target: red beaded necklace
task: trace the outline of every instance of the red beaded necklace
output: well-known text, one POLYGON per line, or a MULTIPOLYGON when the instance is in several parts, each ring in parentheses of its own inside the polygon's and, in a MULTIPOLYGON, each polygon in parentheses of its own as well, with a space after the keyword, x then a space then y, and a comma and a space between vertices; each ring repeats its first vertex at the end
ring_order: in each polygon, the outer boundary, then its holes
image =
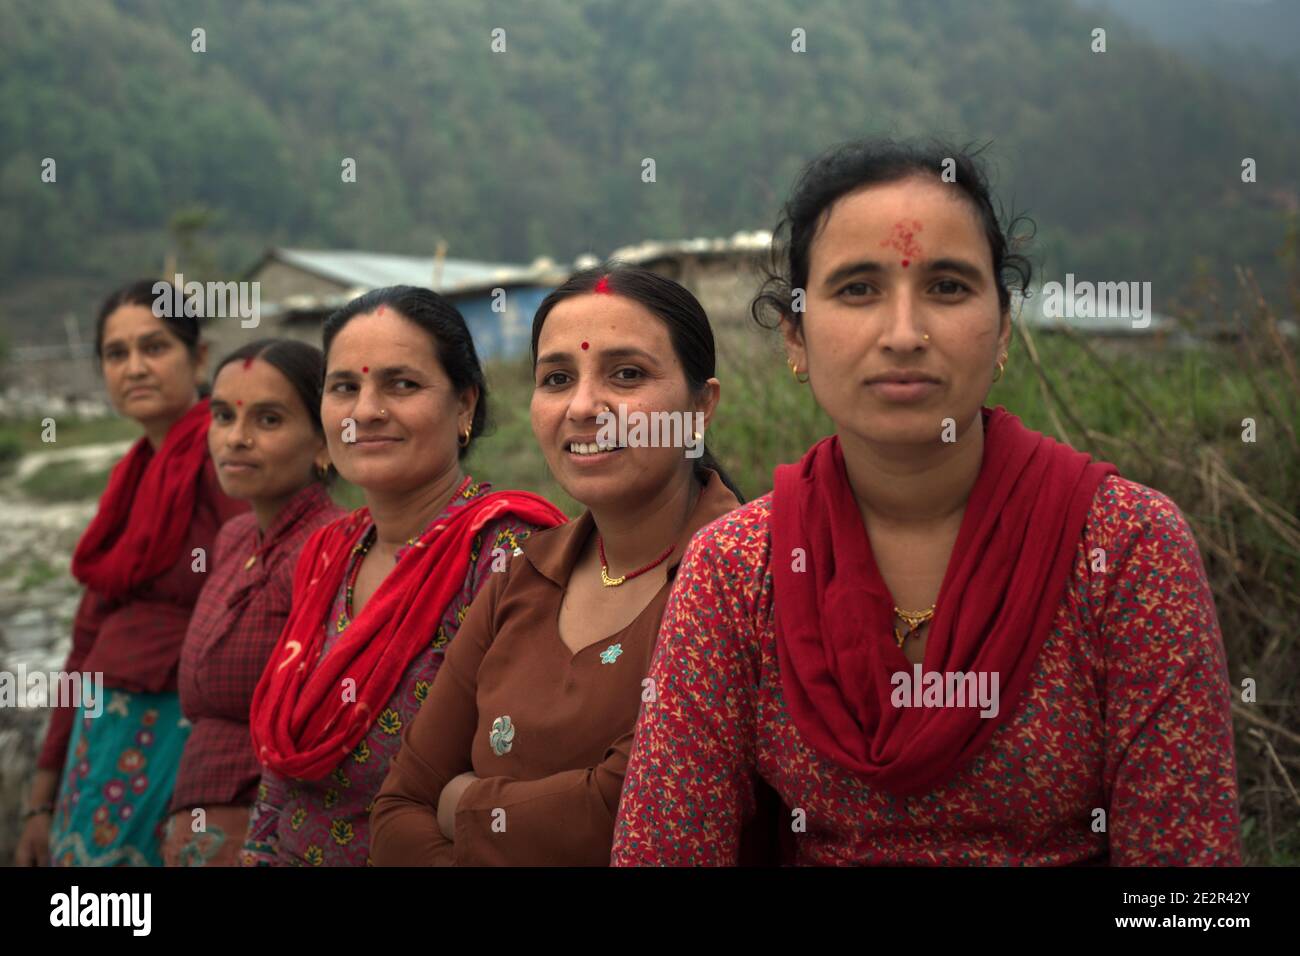
POLYGON ((669 546, 657 559, 641 568, 618 578, 611 578, 608 573, 608 567, 603 545, 603 539, 598 535, 598 548, 601 565, 602 584, 607 587, 618 586, 653 569, 666 560, 675 548, 675 543, 669 546))

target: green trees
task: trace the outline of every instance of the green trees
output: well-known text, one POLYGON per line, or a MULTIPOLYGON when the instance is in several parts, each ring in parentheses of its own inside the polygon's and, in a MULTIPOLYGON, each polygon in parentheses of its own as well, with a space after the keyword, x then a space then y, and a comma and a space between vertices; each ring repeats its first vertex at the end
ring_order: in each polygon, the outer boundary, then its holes
POLYGON ((1152 280, 1158 298, 1179 286, 1194 255, 1220 260, 1225 282, 1232 258, 1254 266, 1273 292, 1272 251, 1282 242, 1300 132, 1291 104, 1300 82, 1294 70, 1260 71, 1243 87, 1191 59, 1162 50, 1150 31, 1061 0, 991 0, 986 4, 767 0, 628 4, 614 0, 545 0, 522 7, 475 0, 263 3, 13 0, 0 11, 0 196, 0 306, 26 283, 69 277, 107 283, 161 264, 172 217, 195 205, 217 213, 204 233, 219 272, 229 275, 271 243, 419 252, 446 237, 452 256, 524 261, 543 251, 560 260, 646 238, 714 234, 774 225, 778 204, 802 162, 832 142, 872 133, 936 133, 959 141, 991 139, 999 190, 1015 211, 1028 210, 1051 237, 1049 271, 1152 280), (1090 52, 1090 29, 1100 21, 1108 29, 1108 53, 1090 52), (1240 161, 1257 159, 1259 183, 1240 183, 1240 161), (340 161, 356 159, 356 183, 341 182, 340 161), (57 183, 42 183, 43 158, 57 160, 57 183), (193 28, 206 30, 206 53, 191 52, 193 28), (641 181, 641 162, 655 159, 656 183, 641 181), (505 52, 492 52, 492 30, 504 29, 505 52), (794 30, 804 31, 806 53, 791 50, 794 30))

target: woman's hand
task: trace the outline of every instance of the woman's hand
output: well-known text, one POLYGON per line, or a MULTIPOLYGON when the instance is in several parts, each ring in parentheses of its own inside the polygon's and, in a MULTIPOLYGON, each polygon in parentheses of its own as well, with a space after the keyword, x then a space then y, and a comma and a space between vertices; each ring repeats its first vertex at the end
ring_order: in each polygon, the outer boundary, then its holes
POLYGON ((479 779, 473 772, 466 772, 455 777, 444 786, 438 801, 437 818, 439 826, 444 836, 449 840, 454 841, 455 817, 459 802, 466 789, 479 779))
POLYGON ((52 815, 48 813, 41 813, 28 818, 25 823, 17 844, 14 861, 16 867, 37 867, 47 865, 49 856, 49 840, 52 815))
MULTIPOLYGON (((16 848, 14 862, 17 867, 47 866, 49 861, 49 838, 52 815, 49 811, 33 815, 25 820, 16 848)), ((58 789, 59 773, 49 770, 37 770, 29 794, 27 807, 52 805, 58 789)))

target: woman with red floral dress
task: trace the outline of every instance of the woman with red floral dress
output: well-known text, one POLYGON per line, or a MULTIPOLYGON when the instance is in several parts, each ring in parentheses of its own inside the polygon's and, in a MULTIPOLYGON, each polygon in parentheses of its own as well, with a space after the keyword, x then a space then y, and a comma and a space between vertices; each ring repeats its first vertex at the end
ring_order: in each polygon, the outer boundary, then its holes
POLYGON ((1027 263, 1010 251, 977 163, 959 150, 863 141, 838 148, 808 166, 785 210, 777 272, 754 305, 756 319, 775 305, 791 369, 837 426, 796 464, 777 468, 774 491, 716 521, 696 536, 681 566, 650 673, 658 695, 642 706, 615 833, 614 865, 733 864, 754 778, 766 780, 783 799, 796 862, 807 864, 951 865, 998 864, 1222 865, 1240 862, 1237 794, 1225 655, 1204 568, 1186 521, 1170 499, 1027 427, 1005 409, 984 406, 990 385, 1004 374, 1010 331, 1009 271, 1027 282, 1027 263))

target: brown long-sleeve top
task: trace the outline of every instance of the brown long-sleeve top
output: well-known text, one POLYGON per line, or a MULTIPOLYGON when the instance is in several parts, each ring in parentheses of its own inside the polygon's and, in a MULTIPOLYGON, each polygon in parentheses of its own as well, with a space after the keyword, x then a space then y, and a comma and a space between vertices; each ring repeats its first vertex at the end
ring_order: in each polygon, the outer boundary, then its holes
POLYGON ((371 861, 378 865, 609 865, 615 818, 649 664, 677 566, 694 532, 738 506, 738 500, 713 471, 671 553, 667 582, 627 627, 572 654, 559 636, 557 621, 568 579, 594 527, 590 511, 568 524, 531 535, 508 565, 475 600, 420 711, 404 732, 401 746, 375 802, 371 818, 371 861), (455 842, 445 839, 435 817, 442 788, 453 778, 470 770, 480 778, 465 790, 455 814, 455 842))

